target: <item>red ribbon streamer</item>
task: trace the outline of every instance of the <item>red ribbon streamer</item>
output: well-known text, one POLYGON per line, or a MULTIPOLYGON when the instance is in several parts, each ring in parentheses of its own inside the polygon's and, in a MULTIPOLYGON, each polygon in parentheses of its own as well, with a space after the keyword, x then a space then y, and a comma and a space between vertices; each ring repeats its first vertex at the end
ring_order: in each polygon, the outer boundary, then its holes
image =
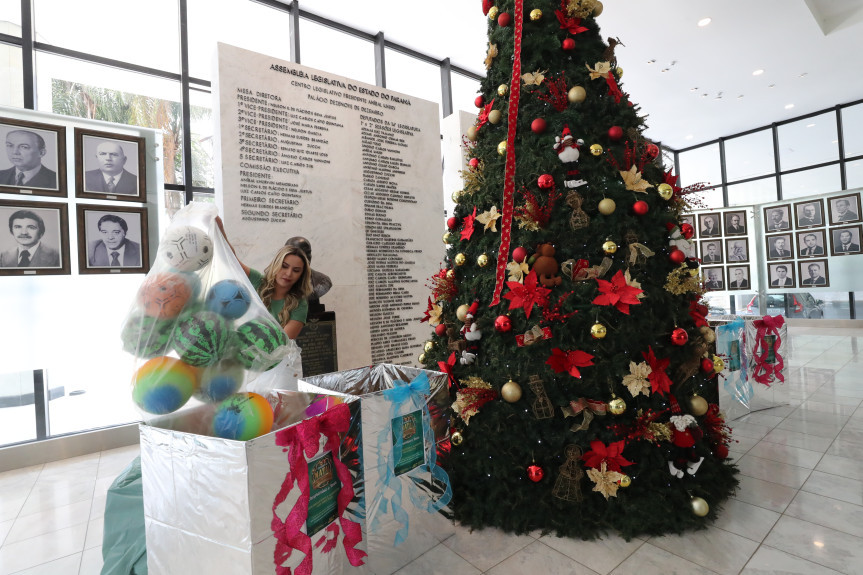
POLYGON ((497 262, 495 290, 489 308, 498 305, 501 300, 501 295, 506 279, 506 266, 508 261, 511 239, 511 229, 513 214, 513 200, 515 189, 514 179, 515 167, 515 147, 516 127, 521 89, 521 49, 524 9, 522 0, 516 0, 514 18, 514 56, 508 112, 508 127, 504 191, 501 225, 501 243, 497 262))
POLYGON ((755 382, 761 383, 769 387, 773 377, 784 383, 782 371, 784 367, 784 361, 779 352, 781 341, 779 330, 785 323, 784 316, 765 316, 761 319, 753 322, 757 331, 753 354, 756 366, 754 373, 755 382), (765 337, 768 333, 775 336, 774 348, 775 364, 766 363, 770 348, 765 341, 765 337))
MULTIPOLYGON (((347 556, 352 566, 362 565, 365 552, 354 547, 363 539, 360 525, 344 517, 345 510, 354 496, 353 484, 349 469, 339 458, 340 434, 348 432, 350 425, 350 411, 347 404, 340 404, 320 415, 277 432, 275 443, 287 448, 290 469, 272 505, 273 517, 271 528, 277 541, 274 553, 275 574, 280 575, 291 575, 291 569, 282 565, 295 549, 306 555, 295 569, 296 575, 310 575, 312 571, 312 546, 310 536, 300 530, 308 517, 309 495, 308 459, 318 453, 320 435, 324 435, 327 439, 324 449, 330 451, 336 471, 342 486, 337 497, 338 520, 345 534, 343 543, 347 556), (285 501, 295 482, 300 490, 300 497, 284 522, 278 516, 276 510, 285 501)), ((324 552, 330 551, 335 544, 324 546, 324 552)), ((337 529, 333 535, 338 536, 337 529)))

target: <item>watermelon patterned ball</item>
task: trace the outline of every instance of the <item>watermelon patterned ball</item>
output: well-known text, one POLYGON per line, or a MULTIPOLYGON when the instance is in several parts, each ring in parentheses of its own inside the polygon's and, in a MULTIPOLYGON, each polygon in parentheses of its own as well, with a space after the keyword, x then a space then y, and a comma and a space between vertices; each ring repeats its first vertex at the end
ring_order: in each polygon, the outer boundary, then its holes
POLYGON ((201 311, 196 313, 181 316, 174 331, 173 346, 183 361, 195 367, 203 367, 211 365, 219 361, 222 357, 226 349, 230 333, 225 319, 219 314, 208 311, 201 311))
POLYGON ((177 317, 183 309, 191 294, 191 289, 189 284, 183 276, 172 273, 157 273, 146 278, 138 291, 138 302, 146 315, 161 319, 169 319, 177 317))
POLYGON ((170 413, 179 409, 190 399, 197 385, 198 371, 191 366, 175 358, 162 356, 151 359, 139 368, 135 374, 133 382, 133 400, 139 408, 148 413, 160 415, 170 413))
POLYGON ((217 363, 204 369, 201 375, 201 380, 198 388, 194 395, 200 401, 208 403, 217 403, 222 401, 239 390, 244 380, 245 371, 239 364, 225 360, 217 363))
POLYGON ((261 395, 249 392, 232 395, 217 406, 213 421, 213 432, 215 436, 227 439, 246 441, 270 432, 274 420, 274 416, 271 406, 261 395))
POLYGON ((236 358, 245 368, 257 371, 266 371, 276 366, 281 359, 274 353, 281 347, 287 345, 288 339, 282 328, 274 321, 270 319, 255 319, 242 324, 234 333, 237 349, 236 358))
POLYGON ((174 324, 173 320, 162 320, 142 314, 134 314, 127 319, 122 328, 121 335, 124 350, 140 358, 148 359, 156 356, 165 355, 169 348, 174 324))
POLYGON ((206 298, 206 308, 211 311, 218 313, 228 319, 236 319, 244 315, 249 308, 251 303, 251 297, 248 289, 239 282, 235 280, 228 279, 217 282, 210 289, 206 298))
POLYGON ((198 270, 210 263, 214 251, 212 241, 205 232, 193 226, 177 226, 169 229, 161 241, 159 248, 159 257, 175 270, 182 272, 189 272, 198 270))

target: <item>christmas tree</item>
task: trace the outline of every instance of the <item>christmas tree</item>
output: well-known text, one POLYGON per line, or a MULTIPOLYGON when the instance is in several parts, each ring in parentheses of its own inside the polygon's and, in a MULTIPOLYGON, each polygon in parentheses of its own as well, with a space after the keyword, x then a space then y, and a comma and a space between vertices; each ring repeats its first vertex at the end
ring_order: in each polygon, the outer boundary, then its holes
POLYGON ((715 334, 706 323, 697 261, 686 256, 692 226, 678 221, 694 188, 681 189, 672 173, 663 168, 659 147, 644 137, 645 121, 623 87, 614 52, 619 39, 603 40, 597 21, 603 5, 595 0, 482 0, 488 19, 487 73, 475 103, 480 111, 464 142, 469 164, 453 217, 448 220, 446 263, 430 280, 431 293, 425 318, 435 329, 420 360, 428 367, 449 372, 453 399, 452 482, 457 520, 469 527, 493 526, 521 533, 536 529, 587 539, 615 529, 624 536, 682 531, 706 525, 736 486, 735 467, 727 460, 730 435, 716 404, 716 387, 722 359, 707 352, 715 334))

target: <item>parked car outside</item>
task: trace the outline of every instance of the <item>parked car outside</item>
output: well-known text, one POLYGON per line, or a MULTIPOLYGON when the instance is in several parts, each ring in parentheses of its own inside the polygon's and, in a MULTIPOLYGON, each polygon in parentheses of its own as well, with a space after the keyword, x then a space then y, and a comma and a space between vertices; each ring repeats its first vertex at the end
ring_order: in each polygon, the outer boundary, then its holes
MULTIPOLYGON (((774 315, 769 312, 776 309, 784 311, 785 307, 785 295, 789 296, 789 311, 792 317, 819 318, 823 318, 823 312, 824 302, 813 297, 811 293, 805 292, 801 293, 777 294, 766 294, 765 297, 769 315, 774 315)), ((746 307, 747 313, 753 313, 753 307, 758 314, 758 296, 756 293, 746 307)))

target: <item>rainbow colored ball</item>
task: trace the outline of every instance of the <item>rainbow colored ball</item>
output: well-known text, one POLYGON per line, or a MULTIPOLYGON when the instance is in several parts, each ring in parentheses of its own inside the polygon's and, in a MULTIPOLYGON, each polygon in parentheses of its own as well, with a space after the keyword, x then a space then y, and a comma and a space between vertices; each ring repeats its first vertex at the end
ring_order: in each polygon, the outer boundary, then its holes
POLYGON ((217 282, 213 285, 208 292, 206 298, 206 306, 207 310, 217 313, 228 319, 236 319, 244 315, 250 307, 251 301, 251 296, 249 290, 238 281, 228 279, 217 282))
POLYGON ((161 356, 149 360, 136 371, 133 381, 133 400, 138 407, 147 413, 159 415, 173 412, 181 408, 191 397, 197 386, 199 372, 194 368, 178 359, 165 356, 161 356))
POLYGON ((213 434, 218 437, 235 440, 246 441, 270 432, 273 424, 274 416, 271 406, 260 394, 245 392, 232 395, 219 404, 216 409, 213 420, 213 434))
POLYGON ((244 380, 244 369, 238 364, 228 361, 223 361, 202 370, 199 387, 193 396, 201 401, 208 403, 217 403, 224 400, 239 390, 244 380))

